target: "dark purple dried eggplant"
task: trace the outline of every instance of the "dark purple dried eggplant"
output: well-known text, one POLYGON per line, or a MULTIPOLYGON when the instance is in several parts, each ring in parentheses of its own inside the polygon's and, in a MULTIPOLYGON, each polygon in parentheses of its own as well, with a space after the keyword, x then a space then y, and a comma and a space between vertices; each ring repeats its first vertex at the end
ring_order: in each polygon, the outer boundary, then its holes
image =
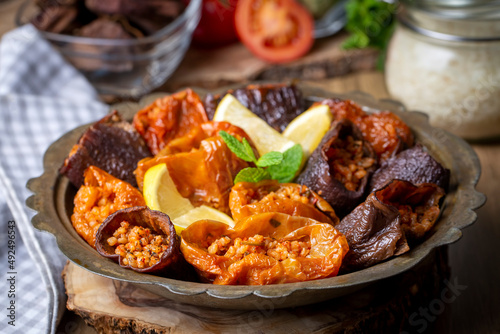
POLYGON ((97 167, 116 177, 137 187, 136 177, 133 173, 139 160, 151 156, 149 149, 142 138, 131 124, 122 120, 119 114, 115 110, 93 125, 85 132, 71 151, 60 170, 60 173, 66 175, 78 189, 83 183, 85 169, 92 165, 97 167))
MULTIPOLYGON (((79 31, 78 36, 92 38, 115 39, 131 39, 132 37, 119 22, 106 17, 101 17, 82 27, 79 31)), ((143 37, 141 36, 134 36, 137 37, 143 37)))
POLYGON ((218 95, 207 94, 204 103, 207 114, 209 119, 213 119, 216 108, 222 97, 227 94, 232 94, 241 103, 259 117, 264 120, 272 127, 278 131, 282 132, 291 121, 305 110, 304 102, 301 91, 294 85, 249 85, 248 87, 227 91, 226 93, 218 95))
POLYGON ((182 4, 180 1, 172 0, 108 0, 104 1, 100 0, 85 0, 85 4, 88 9, 98 14, 121 15, 138 15, 146 18, 151 15, 160 15, 164 17, 177 17, 182 12, 182 4))
POLYGON ((410 242, 420 239, 429 231, 437 220, 440 214, 439 202, 445 196, 445 191, 440 187, 432 183, 423 183, 416 185, 410 182, 396 179, 392 181, 384 187, 375 192, 377 198, 382 202, 398 209, 404 234, 410 242))
MULTIPOLYGON (((113 55, 113 57, 76 57, 72 59, 72 62, 78 69, 86 71, 106 71, 119 73, 132 70, 134 65, 130 58, 134 51, 134 47, 127 48, 110 45, 99 45, 83 44, 71 44, 68 48, 77 53, 86 53, 96 55, 113 55), (116 57, 122 60, 114 59, 116 57)), ((116 19, 112 19, 105 17, 101 17, 74 31, 76 36, 90 38, 107 39, 128 40, 135 38, 144 37, 143 33, 137 29, 130 26, 125 18, 121 17, 116 19)))
POLYGON ((312 154, 305 169, 299 176, 296 183, 303 184, 320 194, 333 208, 338 217, 344 217, 357 205, 363 200, 369 178, 376 168, 377 156, 373 149, 364 139, 360 131, 351 121, 345 119, 336 123, 326 134, 319 145, 312 154), (344 157, 352 153, 352 160, 344 157))
POLYGON ((414 184, 427 183, 433 183, 446 190, 448 188, 450 176, 450 170, 445 168, 428 153, 420 143, 411 148, 406 150, 398 154, 392 159, 388 161, 377 170, 372 177, 370 184, 370 193, 381 188, 394 179, 399 179, 408 181, 414 184))
POLYGON ((343 271, 352 271, 366 268, 394 256, 401 255, 410 249, 408 243, 424 236, 427 231, 433 226, 439 215, 439 200, 444 194, 443 189, 433 184, 426 184, 414 185, 410 182, 399 180, 394 180, 383 188, 369 195, 365 202, 359 205, 335 227, 346 236, 349 246, 349 251, 343 261, 342 266, 343 271))
POLYGON ((145 206, 138 206, 119 210, 109 216, 101 225, 96 235, 96 250, 103 256, 112 259, 118 263, 123 267, 142 273, 151 273, 172 278, 183 279, 193 277, 194 273, 193 269, 184 259, 180 251, 180 238, 176 233, 175 228, 167 215, 161 212, 152 210, 145 206), (148 232, 155 235, 154 241, 160 243, 158 240, 164 240, 164 250, 160 253, 150 253, 150 259, 156 256, 157 261, 151 265, 146 265, 142 268, 138 267, 140 262, 144 263, 142 252, 148 252, 147 247, 154 242, 147 241, 147 237, 143 237, 144 241, 137 241, 141 251, 141 257, 134 256, 134 251, 125 252, 126 256, 121 256, 117 250, 118 246, 128 250, 136 246, 133 241, 129 243, 125 242, 121 243, 116 240, 118 235, 122 235, 122 238, 127 240, 127 232, 131 231, 136 227, 147 235, 148 232), (121 234, 120 229, 127 231, 121 234))
POLYGON ((61 33, 70 31, 74 26, 74 22, 78 14, 76 7, 66 6, 52 6, 46 8, 32 18, 31 22, 37 29, 48 32, 55 33, 61 33))

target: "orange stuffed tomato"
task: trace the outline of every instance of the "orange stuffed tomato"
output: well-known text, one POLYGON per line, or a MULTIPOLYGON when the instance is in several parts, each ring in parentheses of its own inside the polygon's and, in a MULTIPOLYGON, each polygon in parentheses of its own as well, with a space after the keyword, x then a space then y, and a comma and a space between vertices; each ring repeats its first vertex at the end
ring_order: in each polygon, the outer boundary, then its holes
POLYGON ((269 212, 277 212, 314 219, 324 223, 328 223, 335 226, 339 221, 333 209, 324 199, 304 185, 289 183, 280 183, 275 180, 264 180, 256 183, 250 182, 239 182, 233 187, 230 194, 229 205, 233 219, 238 222, 249 216, 260 213, 269 212))
POLYGON ((223 223, 209 220, 201 220, 192 224, 182 232, 181 250, 185 258, 196 270, 203 281, 224 285, 260 285, 299 282, 336 276, 348 249, 346 238, 330 224, 322 223, 312 219, 279 213, 263 213, 250 216, 232 228, 223 223))
POLYGON ((302 56, 308 52, 312 46, 314 38, 313 34, 314 24, 311 14, 307 10, 294 0, 239 0, 236 8, 235 17, 235 23, 237 34, 244 45, 249 48, 252 53, 265 60, 274 63, 283 63, 292 61, 302 56))
POLYGON ((144 139, 148 147, 153 154, 159 153, 171 140, 188 134, 191 129, 208 121, 204 107, 198 95, 192 89, 188 89, 157 99, 151 104, 145 107, 135 114, 133 121, 134 127, 144 139))

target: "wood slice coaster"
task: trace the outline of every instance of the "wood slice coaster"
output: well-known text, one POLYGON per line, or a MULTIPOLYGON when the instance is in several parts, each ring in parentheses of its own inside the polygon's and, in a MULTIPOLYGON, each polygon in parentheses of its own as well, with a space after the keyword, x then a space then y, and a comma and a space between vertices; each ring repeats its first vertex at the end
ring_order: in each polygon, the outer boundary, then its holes
POLYGON ((212 309, 177 303, 155 295, 132 284, 116 281, 93 274, 69 262, 63 272, 63 276, 68 297, 67 308, 82 317, 87 324, 93 327, 100 333, 241 333, 354 333, 367 332, 396 333, 408 327, 408 317, 421 305, 428 305, 433 298, 439 297, 443 282, 449 277, 449 269, 447 263, 447 248, 442 248, 433 252, 415 268, 395 277, 380 281, 351 295, 318 304, 288 309, 272 309, 264 302, 259 310, 249 311, 212 309))
POLYGON ((316 40, 312 50, 305 56, 295 61, 284 64, 270 64, 255 57, 244 45, 237 43, 224 47, 211 50, 205 50, 190 48, 179 67, 163 86, 157 90, 162 91, 173 91, 184 87, 195 86, 209 89, 231 84, 259 80, 281 81, 290 79, 317 80, 341 76, 349 73, 374 69, 379 52, 374 49, 363 49, 343 50, 341 46, 348 34, 340 33, 331 37, 316 40))

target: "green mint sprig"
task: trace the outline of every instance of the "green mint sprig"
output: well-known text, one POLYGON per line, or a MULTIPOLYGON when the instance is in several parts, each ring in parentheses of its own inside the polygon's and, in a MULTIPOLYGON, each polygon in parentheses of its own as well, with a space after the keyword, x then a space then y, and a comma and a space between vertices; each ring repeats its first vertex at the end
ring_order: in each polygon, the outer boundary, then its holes
POLYGON ((241 143, 238 139, 224 131, 219 131, 219 134, 232 152, 241 159, 248 162, 252 162, 258 167, 249 167, 245 168, 238 173, 234 179, 234 183, 243 182, 258 182, 262 180, 270 179, 277 180, 282 183, 289 182, 293 179, 301 166, 303 155, 303 149, 298 143, 283 153, 274 151, 269 152, 257 159, 249 143, 244 137, 241 143))
POLYGON ((303 150, 300 144, 296 144, 287 150, 283 153, 283 159, 281 163, 277 165, 270 166, 267 170, 272 176, 272 179, 277 180, 281 183, 285 183, 290 182, 294 179, 302 164, 303 154, 303 150))

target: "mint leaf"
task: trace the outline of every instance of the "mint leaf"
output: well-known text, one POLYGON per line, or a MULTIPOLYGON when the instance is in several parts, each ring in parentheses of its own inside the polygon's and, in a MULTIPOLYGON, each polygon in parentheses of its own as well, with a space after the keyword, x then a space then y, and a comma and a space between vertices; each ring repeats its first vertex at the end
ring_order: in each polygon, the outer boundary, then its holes
POLYGON ((222 138, 228 147, 236 156, 245 161, 250 162, 257 162, 253 151, 250 145, 247 140, 243 137, 243 143, 239 141, 233 136, 226 132, 221 130, 219 134, 222 138))
POLYGON ((253 149, 252 148, 246 138, 243 138, 242 141, 245 151, 248 155, 249 156, 252 158, 252 162, 256 163, 256 160, 253 149))
POLYGON ((283 160, 283 153, 275 151, 273 151, 267 153, 259 158, 256 164, 259 167, 267 167, 280 164, 283 160))
POLYGON ((236 176, 233 183, 235 184, 239 182, 258 182, 262 180, 268 179, 272 179, 268 171, 267 173, 267 170, 260 168, 249 167, 242 169, 236 176))
POLYGON ((265 179, 275 179, 282 183, 291 181, 296 175, 302 163, 303 153, 302 148, 298 143, 283 153, 274 151, 264 155, 257 160, 252 148, 247 139, 243 138, 242 143, 233 136, 224 131, 219 131, 219 134, 232 152, 241 159, 248 162, 254 162, 258 167, 248 167, 241 170, 236 176, 234 180, 235 184, 239 182, 258 182, 265 179))
POLYGON ((296 144, 283 153, 283 161, 278 165, 274 165, 267 168, 267 170, 271 176, 272 179, 277 180, 282 183, 290 182, 294 179, 302 163, 303 154, 302 145, 296 144))

